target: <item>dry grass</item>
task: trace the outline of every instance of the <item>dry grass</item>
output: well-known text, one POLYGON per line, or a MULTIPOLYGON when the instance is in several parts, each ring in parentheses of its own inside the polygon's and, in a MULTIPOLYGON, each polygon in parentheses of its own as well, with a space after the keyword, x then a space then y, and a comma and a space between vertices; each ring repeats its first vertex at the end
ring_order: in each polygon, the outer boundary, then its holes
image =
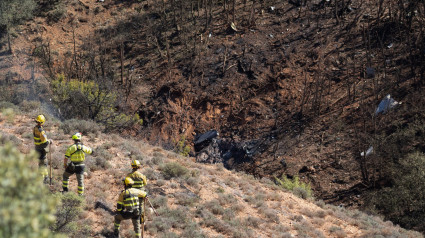
MULTIPOLYGON (((94 217, 93 221, 87 221, 86 225, 97 227, 97 233, 107 234, 112 231, 113 217, 103 209, 94 209, 94 205, 97 200, 104 200, 114 209, 117 196, 122 189, 121 179, 130 169, 127 158, 119 157, 127 151, 138 151, 139 155, 130 155, 145 163, 142 171, 148 178, 147 190, 154 208, 160 213, 159 218, 149 213, 147 222, 146 235, 154 237, 291 237, 291 233, 299 237, 325 237, 324 233, 336 237, 353 236, 346 229, 356 230, 358 226, 366 237, 417 237, 417 233, 402 230, 390 223, 357 211, 350 211, 343 208, 327 205, 322 201, 316 201, 315 205, 284 192, 266 179, 258 180, 253 177, 237 172, 230 172, 217 165, 204 166, 193 162, 190 158, 183 158, 158 148, 152 149, 152 159, 147 152, 140 150, 143 143, 131 141, 126 145, 126 140, 116 135, 100 135, 100 137, 116 137, 113 142, 105 143, 93 139, 93 144, 97 153, 95 157, 87 156, 89 172, 86 178, 85 211, 81 216, 82 221, 94 217), (169 172, 159 165, 178 164, 171 167, 169 172), (111 167, 103 166, 102 161, 112 162, 111 167), (182 168, 183 173, 174 172, 175 167, 182 168), (111 196, 111 190, 117 193, 111 196), (99 180, 108 181, 102 184, 99 180), (163 179, 166 175, 170 180, 163 179), (108 228, 102 232, 102 227, 108 228)), ((55 159, 53 165, 55 169, 53 189, 60 192, 63 169, 62 159, 68 143, 56 147, 52 154, 55 159)), ((121 235, 129 237, 133 234, 133 228, 130 221, 123 222, 121 235)), ((26 131, 22 125, 19 129, 9 128, 13 133, 26 131)), ((16 139, 31 142, 31 138, 22 138, 22 135, 15 135, 16 139)), ((75 174, 71 179, 71 187, 76 188, 75 174)), ((95 235, 93 230, 86 238, 95 235)), ((86 228, 81 225, 84 232, 86 228)))

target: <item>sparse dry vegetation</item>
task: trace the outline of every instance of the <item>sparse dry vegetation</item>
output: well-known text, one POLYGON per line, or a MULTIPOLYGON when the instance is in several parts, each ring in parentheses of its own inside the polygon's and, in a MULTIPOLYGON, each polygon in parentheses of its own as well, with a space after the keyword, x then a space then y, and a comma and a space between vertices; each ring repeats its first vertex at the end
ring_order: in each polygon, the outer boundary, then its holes
MULTIPOLYGON (((337 237, 349 237, 355 234, 346 232, 343 227, 358 227, 365 230, 354 236, 401 235, 414 238, 418 233, 410 233, 381 220, 358 211, 352 211, 318 202, 316 206, 278 189, 267 180, 262 180, 225 170, 218 172, 214 169, 215 164, 205 169, 201 166, 186 169, 186 166, 196 165, 190 161, 178 161, 189 159, 167 153, 167 163, 145 165, 142 171, 148 178, 147 190, 150 195, 150 200, 159 213, 158 217, 147 210, 146 234, 150 236, 163 237, 178 237, 184 234, 192 237, 251 237, 258 233, 270 237, 288 237, 292 234, 301 237, 325 237, 329 235, 337 237), (193 182, 189 182, 191 178, 205 181, 200 191, 192 192, 192 188, 197 187, 193 182), (243 181, 251 183, 250 187, 244 185, 243 181), (285 226, 292 221, 293 227, 285 226), (215 171, 213 176, 208 170, 215 171), (300 207, 298 203, 305 204, 300 207), (170 178, 166 180, 161 177, 170 178), (216 191, 220 188, 221 192, 216 191)), ((57 227, 63 232, 65 228, 68 233, 73 233, 76 237, 93 236, 95 231, 91 230, 92 226, 104 228, 95 232, 106 235, 112 230, 113 217, 107 210, 94 206, 101 200, 109 209, 114 209, 116 197, 122 188, 121 179, 129 170, 128 158, 121 158, 116 156, 130 150, 141 155, 148 162, 154 157, 166 159, 163 152, 146 153, 137 149, 141 146, 147 147, 140 142, 130 141, 114 136, 117 143, 111 144, 95 141, 88 143, 100 153, 95 157, 87 157, 88 173, 86 184, 85 205, 76 201, 83 201, 72 192, 65 195, 70 197, 61 209, 57 227), (100 159, 109 155, 107 162, 115 162, 105 167, 98 163, 100 159), (67 211, 77 212, 70 216, 65 215, 67 211), (107 182, 98 183, 100 178, 107 182), (70 209, 75 205, 79 209, 70 209), (86 221, 80 224, 79 219, 86 221)), ((53 189, 61 190, 61 175, 63 171, 61 159, 68 144, 66 140, 55 146, 53 166, 55 172, 53 189)), ((124 222, 122 228, 124 237, 133 235, 131 222, 124 222)), ((33 138, 25 138, 17 133, 16 138, 30 143, 33 138)), ((22 131, 25 126, 15 128, 11 127, 11 132, 22 131)), ((61 125, 57 125, 49 130, 58 130, 61 125)), ((70 186, 76 186, 76 181, 72 181, 70 186)), ((102 138, 104 134, 100 133, 98 137, 102 138)), ((31 128, 31 123, 26 128, 31 128)))

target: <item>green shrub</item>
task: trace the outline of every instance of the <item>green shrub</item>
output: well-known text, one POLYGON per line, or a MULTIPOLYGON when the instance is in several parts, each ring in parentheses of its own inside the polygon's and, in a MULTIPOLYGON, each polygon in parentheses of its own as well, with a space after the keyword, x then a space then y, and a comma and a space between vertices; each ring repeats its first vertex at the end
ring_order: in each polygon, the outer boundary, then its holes
POLYGON ((183 156, 189 156, 190 150, 191 152, 191 148, 188 144, 184 135, 182 135, 178 141, 174 141, 175 145, 174 146, 174 152, 183 156))
POLYGON ((32 238, 63 237, 52 233, 49 228, 55 221, 54 212, 59 200, 55 197, 51 196, 47 188, 42 183, 42 178, 37 171, 32 169, 28 166, 31 160, 35 160, 36 156, 34 153, 27 156, 19 153, 17 149, 10 145, 0 147, 0 204, 0 237, 16 238, 21 237, 32 238))
POLYGON ((2 110, 2 114, 5 118, 9 123, 13 123, 15 118, 16 114, 13 108, 6 108, 2 110))
POLYGON ((178 163, 174 162, 169 162, 171 163, 162 164, 164 165, 160 166, 160 169, 162 173, 166 179, 169 179, 177 177, 181 177, 185 176, 189 174, 189 170, 178 163))
POLYGON ((81 197, 74 193, 69 192, 63 195, 58 193, 56 196, 61 199, 61 206, 58 206, 56 214, 57 219, 55 224, 52 229, 56 232, 65 233, 71 234, 79 232, 79 228, 77 225, 78 217, 82 212, 85 205, 85 201, 83 197, 81 197))
POLYGON ((204 204, 205 208, 206 208, 214 214, 216 215, 220 215, 224 214, 224 209, 217 200, 212 200, 204 204))
POLYGON ((108 130, 113 130, 120 129, 134 125, 136 123, 142 123, 138 115, 128 115, 118 112, 116 109, 117 94, 113 92, 110 88, 92 81, 86 81, 86 82, 70 79, 72 80, 66 79, 64 75, 59 74, 55 79, 51 81, 51 87, 53 94, 53 102, 58 108, 62 109, 62 116, 66 118, 72 118, 89 119, 104 124, 108 130))
POLYGON ((276 183, 283 188, 293 192, 296 195, 300 197, 305 199, 311 197, 312 197, 312 192, 310 184, 307 184, 300 181, 298 176, 293 176, 295 177, 291 180, 284 175, 283 174, 282 179, 275 177, 276 183))
POLYGON ((410 229, 416 226, 420 226, 425 218, 425 200, 423 199, 425 196, 425 155, 421 153, 417 152, 416 153, 412 153, 402 160, 392 169, 393 173, 388 175, 390 180, 394 181, 394 186, 384 188, 378 191, 372 192, 368 197, 368 204, 373 206, 382 214, 392 221, 405 227, 410 229))

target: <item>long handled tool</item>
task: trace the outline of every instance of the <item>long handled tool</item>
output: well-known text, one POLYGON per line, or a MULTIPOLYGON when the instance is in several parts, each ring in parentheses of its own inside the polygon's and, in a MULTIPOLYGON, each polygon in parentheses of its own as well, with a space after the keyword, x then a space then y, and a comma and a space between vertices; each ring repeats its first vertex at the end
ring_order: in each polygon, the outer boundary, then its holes
POLYGON ((49 162, 50 166, 49 171, 50 169, 49 176, 50 180, 49 183, 51 187, 52 185, 52 176, 53 178, 52 171, 53 171, 52 168, 52 160, 51 156, 52 152, 51 147, 51 143, 49 143, 49 162))
POLYGON ((153 210, 156 215, 156 216, 160 216, 159 215, 153 206, 148 198, 146 196, 146 199, 153 210))
POLYGON ((141 238, 144 238, 145 221, 145 211, 146 205, 145 207, 146 198, 144 198, 143 201, 143 205, 142 214, 140 218, 141 222, 141 238))

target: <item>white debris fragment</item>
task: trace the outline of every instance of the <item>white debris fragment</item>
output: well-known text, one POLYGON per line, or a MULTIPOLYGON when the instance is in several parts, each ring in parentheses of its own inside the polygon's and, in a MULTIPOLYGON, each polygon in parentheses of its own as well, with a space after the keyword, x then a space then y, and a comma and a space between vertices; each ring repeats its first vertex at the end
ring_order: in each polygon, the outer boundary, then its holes
POLYGON ((373 152, 373 146, 371 146, 365 151, 367 152, 364 151, 359 154, 363 157, 366 156, 366 157, 372 154, 373 152))
POLYGON ((382 99, 378 106, 378 107, 375 112, 375 116, 379 114, 380 113, 384 114, 388 112, 391 109, 401 104, 401 102, 397 102, 392 98, 391 97, 389 93, 384 99, 382 99))

